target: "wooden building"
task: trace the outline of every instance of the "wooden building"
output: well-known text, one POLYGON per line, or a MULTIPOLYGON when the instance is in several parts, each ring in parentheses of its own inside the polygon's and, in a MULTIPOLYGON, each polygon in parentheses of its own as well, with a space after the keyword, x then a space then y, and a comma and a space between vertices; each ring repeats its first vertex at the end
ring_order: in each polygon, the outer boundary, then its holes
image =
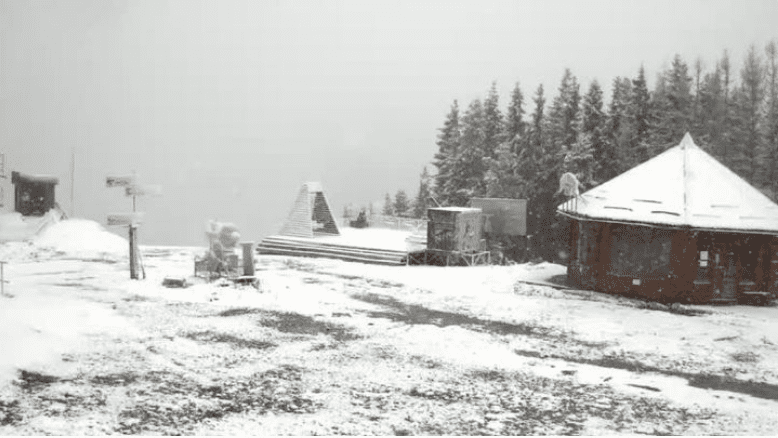
POLYGON ((24 174, 14 171, 12 173, 12 184, 14 185, 15 201, 15 210, 25 216, 43 216, 50 210, 55 208, 56 204, 55 193, 55 187, 58 183, 58 178, 49 176, 31 175, 24 174))
POLYGON ((763 298, 775 297, 778 290, 778 205, 695 145, 690 135, 686 134, 681 143, 648 161, 558 207, 557 211, 570 219, 570 253, 567 278, 579 287, 606 292, 627 293, 661 301, 708 302, 738 302, 750 297, 763 298))

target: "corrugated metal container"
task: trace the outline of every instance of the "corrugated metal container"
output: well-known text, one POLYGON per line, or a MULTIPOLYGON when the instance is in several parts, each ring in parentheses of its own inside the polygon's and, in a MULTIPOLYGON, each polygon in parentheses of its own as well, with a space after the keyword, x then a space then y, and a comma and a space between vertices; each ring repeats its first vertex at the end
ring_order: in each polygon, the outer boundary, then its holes
POLYGON ((477 208, 444 207, 440 208, 428 208, 427 248, 435 250, 466 252, 473 252, 481 250, 482 228, 482 210, 477 208))

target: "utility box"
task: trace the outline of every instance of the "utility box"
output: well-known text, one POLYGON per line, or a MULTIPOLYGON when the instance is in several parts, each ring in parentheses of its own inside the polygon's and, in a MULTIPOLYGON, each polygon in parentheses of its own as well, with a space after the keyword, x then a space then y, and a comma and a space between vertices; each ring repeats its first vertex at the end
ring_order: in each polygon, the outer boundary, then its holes
POLYGON ((477 208, 448 207, 428 208, 427 248, 433 250, 461 252, 475 252, 481 250, 482 228, 482 210, 477 208))

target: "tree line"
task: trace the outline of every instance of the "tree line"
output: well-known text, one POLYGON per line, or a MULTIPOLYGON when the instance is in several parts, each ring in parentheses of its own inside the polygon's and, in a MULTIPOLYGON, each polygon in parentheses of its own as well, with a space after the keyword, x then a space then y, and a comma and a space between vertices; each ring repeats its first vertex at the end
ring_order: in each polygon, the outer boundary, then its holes
POLYGON ((441 205, 465 206, 471 197, 502 197, 528 199, 528 231, 537 236, 540 246, 560 228, 554 211, 561 198, 556 193, 560 176, 567 171, 575 174, 585 190, 608 180, 678 144, 687 131, 698 145, 774 200, 778 197, 778 52, 775 41, 770 41, 762 51, 751 45, 739 70, 735 70, 727 52, 709 69, 698 59, 691 65, 677 54, 668 69, 658 72, 653 90, 648 90, 644 67, 640 67, 634 77, 616 77, 613 81, 610 102, 604 103, 602 87, 597 80, 592 81, 584 92, 570 69, 565 69, 556 94, 549 104, 542 84, 536 88, 529 103, 530 113, 525 113, 525 96, 518 82, 514 87, 506 109, 501 111, 495 82, 483 99, 474 99, 463 110, 455 99, 437 136, 437 150, 432 163, 438 172, 432 177, 423 174, 414 205, 426 208, 430 192, 441 205))
POLYGON ((734 66, 727 51, 710 67, 698 58, 691 64, 676 54, 669 67, 657 73, 653 89, 649 91, 644 68, 639 67, 634 77, 617 77, 612 80, 610 101, 605 103, 603 88, 596 79, 584 91, 572 71, 565 68, 555 96, 549 101, 542 84, 537 87, 527 103, 519 82, 514 86, 504 110, 494 82, 484 98, 473 99, 464 109, 454 100, 437 135, 437 150, 431 162, 436 171, 432 176, 425 167, 420 177, 418 192, 412 200, 404 190, 385 196, 383 214, 424 218, 428 206, 466 206, 472 197, 500 197, 528 199, 528 232, 536 237, 536 248, 546 248, 545 258, 554 258, 554 245, 548 244, 562 228, 555 212, 563 197, 557 193, 559 177, 566 172, 576 174, 583 191, 605 182, 678 144, 687 131, 691 134, 696 144, 772 199, 778 202, 778 44, 772 40, 761 49, 754 45, 750 46, 740 66, 734 66))

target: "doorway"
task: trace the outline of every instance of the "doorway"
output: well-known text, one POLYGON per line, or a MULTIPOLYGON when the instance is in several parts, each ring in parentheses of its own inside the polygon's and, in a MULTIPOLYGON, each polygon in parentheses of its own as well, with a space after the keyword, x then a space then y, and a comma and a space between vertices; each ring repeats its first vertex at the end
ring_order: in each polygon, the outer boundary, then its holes
POLYGON ((737 277, 737 266, 735 254, 732 250, 729 245, 719 243, 713 245, 711 253, 711 264, 710 269, 713 292, 712 301, 736 301, 737 277))

